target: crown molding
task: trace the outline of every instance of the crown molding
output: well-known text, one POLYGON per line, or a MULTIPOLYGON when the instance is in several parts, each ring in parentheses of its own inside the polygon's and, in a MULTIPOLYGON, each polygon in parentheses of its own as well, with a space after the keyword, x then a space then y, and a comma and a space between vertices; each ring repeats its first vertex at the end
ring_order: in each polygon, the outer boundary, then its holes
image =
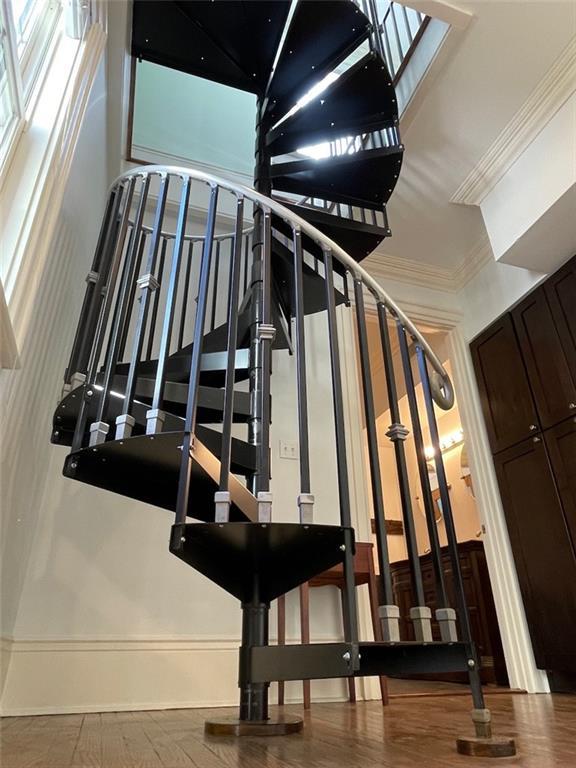
POLYGON ((484 266, 494 260, 494 254, 488 237, 486 234, 474 247, 469 254, 452 273, 453 290, 458 291, 462 289, 465 285, 477 275, 484 266))
POLYGON ((452 203, 470 205, 480 205, 486 196, 568 99, 576 90, 576 36, 575 36, 531 94, 458 188, 451 198, 452 203))
POLYGON ((452 270, 446 268, 397 257, 376 250, 362 261, 362 266, 376 279, 394 280, 398 282, 451 292, 454 290, 452 270))

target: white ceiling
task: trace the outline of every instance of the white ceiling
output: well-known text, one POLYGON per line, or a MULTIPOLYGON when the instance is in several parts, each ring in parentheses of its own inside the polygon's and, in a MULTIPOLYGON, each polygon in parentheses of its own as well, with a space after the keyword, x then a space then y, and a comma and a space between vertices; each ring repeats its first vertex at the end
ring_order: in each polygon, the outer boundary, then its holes
POLYGON ((466 30, 453 30, 432 77, 425 81, 417 97, 419 104, 402 136, 406 149, 402 173, 389 205, 389 217, 393 235, 381 248, 381 252, 395 257, 451 269, 456 268, 486 240, 486 233, 479 208, 450 203, 450 198, 522 105, 576 33, 576 2, 547 0, 484 0, 483 2, 459 3, 461 8, 475 14, 466 30))

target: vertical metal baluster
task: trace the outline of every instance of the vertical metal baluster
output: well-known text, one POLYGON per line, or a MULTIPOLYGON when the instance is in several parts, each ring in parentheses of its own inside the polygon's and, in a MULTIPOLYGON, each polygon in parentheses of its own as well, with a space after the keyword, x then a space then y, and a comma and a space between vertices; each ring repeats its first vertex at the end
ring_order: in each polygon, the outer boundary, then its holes
POLYGON ((372 209, 371 212, 372 223, 375 227, 377 224, 376 211, 372 209))
POLYGON ((314 497, 311 493, 310 482, 310 465, 308 419, 308 408, 305 343, 304 312, 303 267, 302 235, 299 227, 293 227, 293 234, 295 326, 297 382, 297 395, 300 463, 300 493, 298 497, 300 523, 313 524, 313 513, 314 497))
MULTIPOLYGON (((352 526, 346 446, 346 442, 338 333, 336 318, 332 254, 330 248, 324 248, 325 285, 328 323, 328 336, 330 352, 335 432, 340 512, 340 522, 343 527, 348 528, 352 526)), ((344 558, 344 588, 343 592, 344 620, 344 633, 346 642, 353 643, 358 642, 358 626, 353 546, 351 541, 346 546, 344 558)), ((351 661, 354 669, 356 659, 351 661)))
POLYGON ((364 208, 362 208, 360 209, 361 213, 361 219, 363 223, 366 223, 366 213, 364 208))
MULTIPOLYGON (((426 360, 423 349, 416 343, 416 352, 423 390, 428 423, 434 454, 435 469, 438 479, 443 515, 447 537, 459 621, 462 637, 469 650, 469 676, 475 711, 472 716, 479 736, 490 736, 489 711, 485 707, 479 671, 479 665, 472 634, 462 575, 456 530, 454 523, 446 475, 441 453, 439 437, 426 360), (488 723, 482 719, 485 712, 488 717, 488 723), (485 725, 488 732, 483 732, 485 725)), ((448 634, 447 640, 456 639, 455 622, 450 616, 446 616, 443 623, 449 625, 444 629, 448 634)))
MULTIPOLYGON (((118 321, 121 315, 119 304, 121 300, 121 294, 128 278, 129 270, 125 257, 123 261, 123 254, 129 222, 131 208, 136 181, 136 177, 132 177, 128 184, 124 202, 124 207, 116 241, 109 281, 106 290, 105 320, 100 328, 97 364, 99 362, 100 354, 107 328, 107 322, 108 316, 114 302, 114 292, 121 265, 124 260, 123 273, 120 282, 119 290, 112 317, 112 322, 108 334, 108 345, 106 357, 110 359, 116 339, 118 321)), ((105 406, 107 398, 107 386, 109 386, 110 373, 108 370, 104 380, 104 386, 100 392, 96 414, 96 420, 90 424, 90 431, 89 446, 95 446, 105 441, 109 430, 109 425, 100 418, 105 406)), ((86 393, 92 392, 91 396, 94 400, 94 386, 97 374, 95 370, 95 376, 88 381, 90 388, 86 393)))
POLYGON ((406 7, 403 5, 401 5, 404 21, 405 26, 409 40, 409 44, 412 44, 413 40, 413 37, 409 21, 406 7))
POLYGON ((390 9, 391 13, 397 46, 398 50, 399 58, 400 65, 404 57, 404 53, 401 42, 398 27, 395 10, 395 3, 391 3, 390 9))
MULTIPOLYGON (((142 182, 136 215, 130 235, 125 255, 121 280, 115 306, 108 344, 102 387, 96 419, 96 423, 101 425, 99 430, 93 433, 95 437, 93 445, 103 441, 108 430, 107 415, 111 385, 119 358, 123 330, 129 316, 130 304, 130 288, 136 279, 137 253, 146 207, 150 180, 147 174, 142 182), (106 425, 106 432, 102 429, 106 425)), ((116 257, 121 260, 126 231, 121 228, 118 246, 122 249, 116 257)), ((127 204, 131 208, 131 199, 127 204)), ((129 194, 134 192, 134 186, 129 194)))
POLYGON ((242 256, 242 237, 244 214, 244 198, 240 196, 237 200, 237 208, 235 230, 230 259, 228 299, 227 360, 224 394, 222 441, 221 445, 219 489, 215 494, 215 522, 220 523, 228 522, 229 518, 231 500, 229 490, 229 484, 231 461, 231 447, 234 398, 235 366, 237 346, 240 275, 242 256))
POLYGON ((220 252, 221 244, 219 239, 216 243, 214 263, 214 276, 213 281, 212 302, 211 311, 210 330, 214 330, 216 319, 216 305, 218 293, 219 264, 220 262, 220 252))
POLYGON ((387 390, 392 423, 385 435, 394 443, 396 462, 404 529, 415 602, 410 611, 410 617, 413 623, 416 641, 432 642, 431 609, 426 606, 417 542, 404 443, 410 432, 401 422, 399 403, 388 326, 386 308, 382 302, 378 302, 377 308, 387 390))
POLYGON ((270 392, 271 348, 276 333, 271 321, 271 212, 264 208, 263 216, 262 276, 261 321, 258 330, 260 353, 259 358, 261 362, 261 383, 259 409, 260 416, 259 463, 257 482, 258 497, 263 499, 266 504, 266 497, 261 497, 260 493, 269 494, 270 480, 270 460, 269 441, 270 419, 270 392))
POLYGON ((343 286, 345 301, 345 306, 350 307, 351 305, 348 279, 349 273, 346 269, 343 276, 343 286))
MULTIPOLYGON (((119 360, 123 362, 131 319, 132 310, 134 306, 134 302, 137 284, 135 279, 131 281, 128 303, 128 311, 122 331, 122 335, 119 353, 119 360)), ((142 259, 146 244, 147 234, 145 231, 141 231, 137 255, 134 276, 138 275, 141 267, 142 259)))
POLYGON ((218 195, 218 186, 211 186, 210 198, 202 257, 191 360, 186 413, 178 487, 175 523, 183 525, 186 521, 192 469, 192 445, 195 432, 203 339, 208 297, 208 288, 218 195))
POLYGON ((178 339, 178 351, 182 350, 183 346, 183 342, 187 313, 190 281, 193 256, 194 241, 190 239, 188 247, 187 260, 184 284, 183 287, 183 294, 178 339))
POLYGON ((385 55, 384 57, 387 61, 390 74, 393 79, 396 74, 396 69, 394 65, 394 61, 392 55, 391 45, 386 24, 386 20, 390 13, 390 9, 386 15, 383 22, 382 27, 382 35, 380 39, 384 41, 384 49, 385 55))
POLYGON ((429 480, 426 457, 424 451, 424 444, 409 351, 405 331, 400 321, 396 321, 407 396, 410 412, 421 488, 435 578, 437 604, 440 609, 446 609, 449 605, 445 583, 439 537, 435 519, 434 505, 429 480))
POLYGON ((337 203, 336 206, 337 215, 340 217, 342 217, 341 203, 337 203))
POLYGON ((363 293, 363 282, 354 276, 354 289, 361 369, 364 399, 364 408, 368 441, 370 471, 372 495, 377 536, 377 549, 380 573, 385 603, 379 609, 384 640, 396 642, 400 640, 399 627, 399 609, 394 603, 387 540, 387 536, 381 475, 376 426, 376 418, 374 404, 363 293))
POLYGON ((103 249, 103 264, 95 286, 95 295, 98 299, 93 302, 90 315, 87 322, 87 330, 82 343, 86 345, 80 352, 79 361, 87 357, 86 363, 87 371, 85 388, 76 423, 72 444, 72 452, 78 451, 82 447, 89 411, 89 406, 94 396, 97 371, 102 347, 106 333, 108 318, 112 303, 115 282, 119 265, 114 259, 120 226, 118 219, 120 213, 121 205, 125 200, 127 188, 124 184, 117 190, 103 249), (93 329, 93 339, 88 338, 88 332, 93 329), (87 346, 89 341, 93 342, 90 351, 87 346))
MULTIPOLYGON (((160 189, 157 201, 152 233, 149 248, 145 274, 138 278, 137 283, 141 291, 140 301, 138 311, 125 393, 124 412, 117 419, 116 439, 130 436, 135 423, 134 418, 131 414, 137 381, 137 374, 142 352, 149 308, 152 294, 159 288, 159 284, 154 275, 160 242, 162 238, 162 227, 167 197, 169 181, 169 175, 165 173, 160 173, 160 189)), ((150 333, 154 333, 151 325, 150 333)))
POLYGON ((168 242, 168 238, 163 237, 160 248, 160 256, 157 276, 158 288, 154 291, 154 295, 152 301, 152 306, 147 343, 146 360, 152 360, 153 349, 156 333, 156 325, 160 296, 160 292, 164 277, 164 272, 168 242))
POLYGON ((243 288, 243 297, 246 295, 248 287, 249 264, 250 242, 250 236, 248 233, 245 238, 244 263, 243 288))
MULTIPOLYGON (((146 413, 146 434, 155 434, 162 431, 166 415, 162 409, 165 389, 165 370, 171 342, 178 287, 190 196, 191 181, 190 177, 184 177, 182 185, 181 196, 172 255, 171 266, 164 315, 154 390, 151 407, 146 413)), ((155 321, 151 325, 151 329, 155 327, 155 321)))
POLYGON ((64 397, 70 389, 75 388, 79 382, 72 382, 72 377, 76 374, 86 377, 88 362, 88 343, 93 341, 93 332, 91 328, 95 323, 98 315, 97 308, 101 305, 102 299, 101 287, 97 291, 97 285, 100 281, 101 273, 106 267, 104 255, 108 233, 112 226, 113 212, 118 195, 115 189, 109 195, 94 255, 91 269, 86 278, 87 285, 68 365, 64 377, 65 385, 71 385, 63 393, 64 397), (94 322, 90 323, 90 318, 94 318, 94 322))

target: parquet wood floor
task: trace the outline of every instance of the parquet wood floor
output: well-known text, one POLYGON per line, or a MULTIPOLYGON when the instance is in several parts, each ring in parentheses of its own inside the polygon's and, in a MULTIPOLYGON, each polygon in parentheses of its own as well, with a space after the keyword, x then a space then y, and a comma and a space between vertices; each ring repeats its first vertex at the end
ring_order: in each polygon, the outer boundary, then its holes
MULTIPOLYGON (((206 738, 203 733, 204 720, 209 715, 229 713, 225 710, 178 710, 7 718, 2 719, 0 765, 5 768, 445 768, 449 766, 492 767, 503 763, 524 768, 574 768, 576 764, 576 697, 565 695, 510 695, 502 693, 486 697, 493 712, 496 732, 516 737, 519 752, 516 757, 498 761, 456 755, 454 743, 458 735, 472 732, 469 716, 470 700, 461 696, 395 699, 384 709, 379 702, 330 704, 313 703, 310 711, 305 714, 306 725, 302 734, 287 737, 255 738, 206 738)), ((296 714, 301 707, 291 706, 285 709, 296 714)))

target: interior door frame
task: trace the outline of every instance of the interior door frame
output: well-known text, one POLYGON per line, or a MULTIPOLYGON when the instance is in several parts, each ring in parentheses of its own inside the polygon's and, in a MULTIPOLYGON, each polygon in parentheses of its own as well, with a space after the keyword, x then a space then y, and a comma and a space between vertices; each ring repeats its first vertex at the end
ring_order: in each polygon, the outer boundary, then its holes
MULTIPOLYGON (((460 416, 464 432, 480 522, 484 533, 482 537, 510 684, 511 688, 524 690, 530 693, 545 693, 550 691, 546 672, 536 667, 522 599, 484 420, 470 352, 461 329, 462 314, 415 304, 407 305, 403 302, 403 308, 414 322, 419 322, 447 332, 447 344, 460 416)), ((368 479, 362 431, 357 425, 362 425, 360 372, 357 365, 356 340, 353 312, 343 309, 338 313, 343 352, 343 394, 349 439, 347 448, 352 505, 358 540, 369 540, 370 534, 368 479)), ((369 608, 364 599, 359 601, 360 631, 369 638, 369 608)), ((378 698, 376 681, 367 678, 364 694, 366 698, 378 698)))

